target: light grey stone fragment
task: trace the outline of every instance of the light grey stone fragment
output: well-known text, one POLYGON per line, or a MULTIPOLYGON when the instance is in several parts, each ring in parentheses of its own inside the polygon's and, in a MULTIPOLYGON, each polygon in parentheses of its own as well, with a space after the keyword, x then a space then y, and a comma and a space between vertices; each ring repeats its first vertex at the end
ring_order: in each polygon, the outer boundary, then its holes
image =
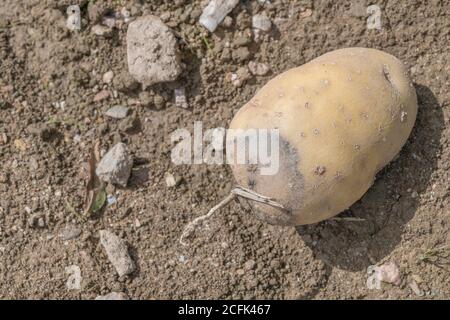
POLYGON ((129 255, 127 246, 124 240, 123 240, 111 232, 107 230, 100 230, 100 241, 106 252, 109 260, 112 264, 116 270, 119 276, 124 276, 129 274, 133 272, 136 267, 134 262, 129 255))
POLYGON ((132 159, 128 152, 126 145, 123 143, 117 143, 113 148, 108 151, 98 164, 96 170, 96 174, 102 181, 111 183, 126 187, 128 180, 130 176, 133 163, 132 159))

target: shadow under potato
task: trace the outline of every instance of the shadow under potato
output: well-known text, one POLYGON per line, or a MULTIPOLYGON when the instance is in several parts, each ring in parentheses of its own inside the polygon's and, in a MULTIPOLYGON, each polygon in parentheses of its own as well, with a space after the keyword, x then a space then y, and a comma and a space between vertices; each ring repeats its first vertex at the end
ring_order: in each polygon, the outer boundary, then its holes
POLYGON ((392 251, 401 240, 404 227, 413 217, 419 205, 419 198, 416 194, 412 196, 415 191, 420 194, 430 183, 430 178, 437 165, 437 157, 441 148, 439 142, 444 125, 444 119, 442 110, 430 89, 422 85, 415 84, 419 107, 417 118, 412 134, 400 153, 399 157, 379 173, 374 184, 361 199, 338 217, 350 216, 365 219, 365 221, 357 222, 328 220, 315 224, 296 227, 298 233, 318 258, 328 265, 351 271, 360 271, 378 262, 392 251))

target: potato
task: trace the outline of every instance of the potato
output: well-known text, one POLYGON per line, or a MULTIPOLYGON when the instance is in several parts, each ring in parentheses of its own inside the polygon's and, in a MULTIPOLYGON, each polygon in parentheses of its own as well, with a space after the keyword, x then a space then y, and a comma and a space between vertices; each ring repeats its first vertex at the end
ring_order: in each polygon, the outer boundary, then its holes
MULTIPOLYGON (((301 225, 319 222, 338 214, 360 199, 373 183, 376 173, 392 160, 397 155, 409 136, 415 121, 418 107, 415 90, 401 61, 389 54, 378 50, 365 48, 346 48, 327 53, 299 67, 286 71, 268 82, 251 100, 238 111, 230 125, 230 129, 279 129, 280 139, 279 171, 274 175, 260 175, 261 166, 232 163, 231 167, 238 184, 270 198, 284 206, 287 210, 281 210, 265 204, 251 201, 256 210, 258 217, 272 224, 287 225, 301 225)), ((227 139, 236 139, 233 132, 229 132, 227 139)))

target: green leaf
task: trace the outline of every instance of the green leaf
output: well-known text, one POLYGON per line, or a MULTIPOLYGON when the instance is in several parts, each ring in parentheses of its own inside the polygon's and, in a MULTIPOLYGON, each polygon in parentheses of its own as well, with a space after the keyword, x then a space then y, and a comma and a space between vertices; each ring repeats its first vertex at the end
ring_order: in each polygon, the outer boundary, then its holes
POLYGON ((90 209, 91 213, 95 213, 102 209, 102 208, 105 204, 107 199, 107 195, 104 187, 100 187, 102 188, 99 188, 95 195, 95 198, 90 209))

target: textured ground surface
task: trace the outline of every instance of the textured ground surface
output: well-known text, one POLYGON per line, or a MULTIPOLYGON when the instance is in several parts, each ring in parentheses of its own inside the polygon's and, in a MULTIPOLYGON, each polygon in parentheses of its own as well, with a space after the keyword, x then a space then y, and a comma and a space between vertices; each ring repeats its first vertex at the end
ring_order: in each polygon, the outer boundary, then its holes
POLYGON ((270 0, 271 4, 262 6, 256 1, 242 1, 231 14, 233 25, 209 34, 196 22, 206 2, 198 1, 104 1, 111 10, 126 4, 135 16, 149 13, 162 16, 179 38, 185 69, 178 82, 147 88, 148 94, 157 104, 140 105, 141 90, 127 80, 125 26, 114 29, 111 38, 100 38, 90 32, 93 22, 88 20, 87 1, 30 0, 26 1, 1 0, 0 8, 0 298, 50 298, 91 299, 111 291, 124 291, 133 299, 182 298, 251 298, 310 299, 367 298, 386 299, 415 298, 450 299, 450 198, 450 77, 450 1, 375 1, 382 9, 382 30, 367 30, 366 2, 270 0), (197 232, 189 247, 179 246, 178 239, 186 223, 209 209, 228 193, 234 182, 227 166, 174 166, 170 160, 170 133, 180 127, 192 128, 194 121, 201 120, 207 128, 227 126, 235 112, 275 74, 304 63, 328 51, 349 46, 363 46, 385 50, 403 60, 410 70, 419 98, 419 114, 413 133, 398 158, 382 172, 369 192, 344 215, 366 218, 365 222, 330 221, 297 229, 276 227, 258 221, 242 202, 230 205, 197 232), (95 139, 100 139, 102 149, 106 150, 118 141, 126 142, 135 159, 132 176, 127 188, 107 188, 117 199, 117 203, 92 216, 83 216, 85 164, 95 139), (99 242, 100 229, 111 230, 127 241, 138 269, 130 276, 119 278, 99 242), (367 289, 367 266, 394 261, 403 273, 400 286, 385 284, 378 290, 367 289), (272 73, 262 77, 253 76, 241 88, 231 85, 230 74, 251 61, 269 64, 272 73), (259 44, 249 39, 251 15, 266 11, 276 26, 259 44), (68 4, 81 3, 84 20, 81 32, 71 33, 65 28, 65 12, 68 4), (125 122, 105 117, 104 113, 111 105, 129 105, 133 112, 125 122), (77 265, 82 275, 81 290, 68 290, 66 267, 77 265), (180 85, 186 86, 190 108, 185 110, 174 105, 173 89, 180 85), (80 229, 82 234, 69 241, 62 241, 59 235, 68 225, 80 229), (93 102, 94 95, 104 87, 118 95, 99 102, 93 102), (164 176, 168 171, 182 180, 177 187, 167 188, 164 176), (113 83, 103 85, 102 75, 111 69, 114 73, 113 83), (413 280, 424 294, 421 298, 409 288, 413 280), (248 47, 249 55, 239 48, 248 47))

